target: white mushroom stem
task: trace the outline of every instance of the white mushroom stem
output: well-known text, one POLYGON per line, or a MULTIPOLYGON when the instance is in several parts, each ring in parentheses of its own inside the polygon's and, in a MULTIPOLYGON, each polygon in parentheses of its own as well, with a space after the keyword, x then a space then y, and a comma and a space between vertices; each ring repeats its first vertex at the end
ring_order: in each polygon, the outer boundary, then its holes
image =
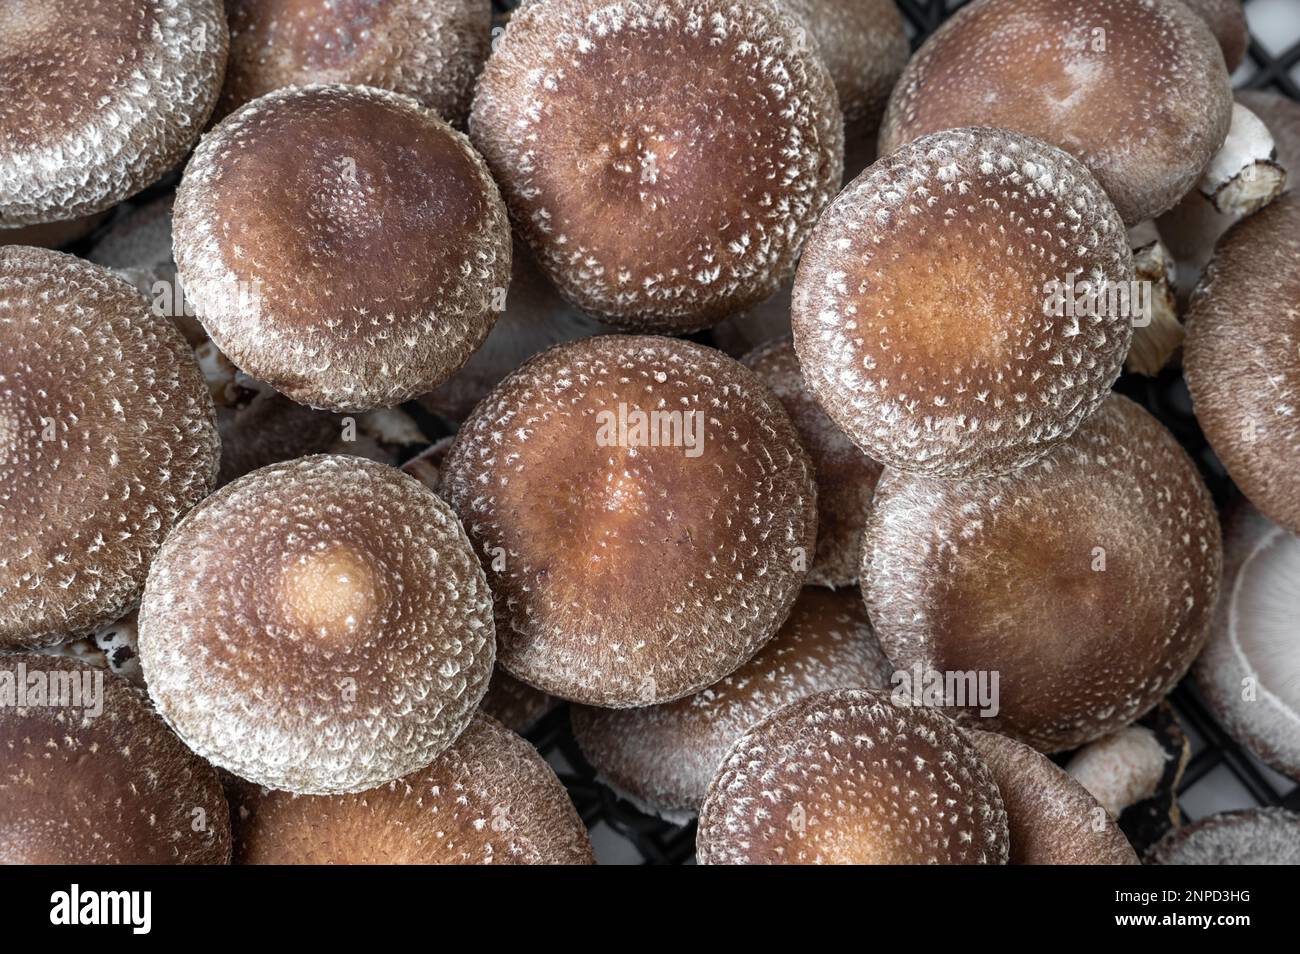
POLYGON ((1199 192, 1212 203, 1218 212, 1239 218, 1252 214, 1280 195, 1286 184, 1287 172, 1276 160, 1276 149, 1273 137, 1264 123, 1250 110, 1238 103, 1234 104, 1230 129, 1226 140, 1205 171, 1198 187, 1199 192))
POLYGON ((1176 261, 1157 231, 1154 221, 1146 220, 1129 231, 1129 241, 1133 251, 1136 281, 1148 285, 1149 295, 1145 298, 1150 304, 1149 321, 1134 328, 1134 336, 1126 364, 1127 371, 1155 377, 1183 342, 1184 330, 1179 318, 1175 293, 1176 261))
POLYGON ((1117 818, 1128 807, 1149 797, 1155 793, 1162 777, 1168 756, 1153 732, 1135 724, 1081 748, 1066 766, 1066 771, 1090 792, 1112 817, 1117 818))

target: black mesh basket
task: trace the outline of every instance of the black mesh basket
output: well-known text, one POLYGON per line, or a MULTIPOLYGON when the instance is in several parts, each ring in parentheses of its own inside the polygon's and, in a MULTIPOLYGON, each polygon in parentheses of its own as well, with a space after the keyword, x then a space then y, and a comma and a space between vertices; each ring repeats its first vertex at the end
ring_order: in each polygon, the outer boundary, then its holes
MULTIPOLYGON (((1143 719, 1172 754, 1160 789, 1155 796, 1126 810, 1119 822, 1140 855, 1175 824, 1219 812, 1255 806, 1278 805, 1300 810, 1300 786, 1266 768, 1223 730, 1188 679, 1163 705, 1143 719)), ((605 863, 686 864, 694 859, 695 825, 676 825, 642 812, 601 784, 577 747, 570 730, 567 706, 548 713, 527 735, 559 773, 591 833, 600 860, 605 863)), ((1125 374, 1116 387, 1155 414, 1187 448, 1221 505, 1235 492, 1230 481, 1209 448, 1191 411, 1191 402, 1178 369, 1168 369, 1155 379, 1125 374)), ((1274 89, 1300 101, 1300 41, 1280 53, 1273 53, 1252 34, 1247 60, 1233 78, 1240 88, 1274 89)), ((914 48, 966 0, 896 0, 909 26, 914 48)), ((1287 0, 1294 8, 1295 33, 1300 36, 1300 0, 1287 0)), ((505 16, 518 2, 495 0, 497 10, 505 16)), ((1255 3, 1276 5, 1280 0, 1246 0, 1247 13, 1255 3)))

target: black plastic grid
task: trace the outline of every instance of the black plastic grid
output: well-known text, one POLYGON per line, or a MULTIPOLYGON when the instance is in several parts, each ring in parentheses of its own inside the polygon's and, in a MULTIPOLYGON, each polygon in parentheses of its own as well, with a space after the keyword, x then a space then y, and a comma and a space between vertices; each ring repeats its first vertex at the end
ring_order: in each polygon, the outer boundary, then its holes
MULTIPOLYGON (((694 859, 695 824, 677 825, 643 813, 596 780, 596 773, 580 753, 570 730, 567 705, 550 712, 527 736, 556 768, 589 830, 604 826, 629 843, 647 864, 683 864, 694 859)), ((1196 743, 1180 775, 1176 770, 1169 773, 1174 798, 1180 799, 1219 769, 1225 767, 1257 806, 1279 805, 1300 811, 1300 787, 1266 773, 1249 753, 1222 728, 1189 678, 1172 693, 1169 701, 1178 721, 1172 732, 1185 731, 1196 743)), ((1216 500, 1221 506, 1237 492, 1209 447, 1191 411, 1191 403, 1179 369, 1167 369, 1155 378, 1124 375, 1116 389, 1144 405, 1170 429, 1198 464, 1216 500)), ((1300 87, 1292 75, 1300 64, 1300 41, 1278 55, 1270 55, 1254 35, 1248 53, 1250 73, 1240 87, 1256 89, 1272 88, 1300 102, 1300 87)), ((1176 819, 1167 816, 1171 793, 1165 792, 1163 805, 1159 797, 1124 814, 1122 825, 1141 855, 1176 819)), ((896 0, 910 28, 914 48, 966 0, 896 0)), ((500 13, 518 5, 517 0, 493 0, 500 13)))

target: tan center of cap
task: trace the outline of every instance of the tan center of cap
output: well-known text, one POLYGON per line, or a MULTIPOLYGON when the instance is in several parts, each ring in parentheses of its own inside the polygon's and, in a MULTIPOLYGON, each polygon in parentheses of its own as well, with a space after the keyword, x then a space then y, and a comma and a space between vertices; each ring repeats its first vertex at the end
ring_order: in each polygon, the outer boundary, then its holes
POLYGON ((286 568, 281 579, 283 602, 295 622, 312 633, 331 640, 341 640, 352 636, 363 627, 375 612, 379 599, 372 570, 366 561, 348 547, 338 546, 327 550, 299 555, 286 568))

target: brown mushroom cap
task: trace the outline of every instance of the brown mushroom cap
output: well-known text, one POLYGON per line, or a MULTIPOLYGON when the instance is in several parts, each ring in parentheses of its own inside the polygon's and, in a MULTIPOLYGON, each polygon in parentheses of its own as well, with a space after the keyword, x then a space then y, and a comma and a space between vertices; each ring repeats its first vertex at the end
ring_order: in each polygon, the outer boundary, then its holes
POLYGON ((574 735, 584 755, 607 783, 639 804, 670 817, 695 815, 732 744, 749 728, 784 705, 814 693, 837 688, 886 689, 893 669, 875 638, 857 591, 804 588, 781 630, 753 658, 727 677, 694 695, 664 705, 621 710, 574 706, 570 709, 574 735))
POLYGON ((1204 697, 1229 732, 1248 746, 1258 757, 1289 777, 1300 779, 1300 641, 1296 637, 1295 620, 1300 617, 1300 539, 1244 503, 1231 514, 1225 526, 1225 565, 1222 592, 1211 637, 1195 668, 1195 677, 1204 697))
POLYGON ((797 864, 820 863, 869 864, 1004 864, 1008 856, 1008 821, 994 778, 979 755, 952 721, 933 709, 894 705, 886 692, 845 688, 816 694, 787 705, 747 731, 734 745, 711 785, 702 808, 696 842, 700 864, 797 864))
POLYGON ((74 219, 10 228, 0 228, 0 245, 17 245, 47 248, 62 248, 89 236, 110 217, 111 212, 106 211, 74 219))
POLYGON ((494 718, 513 731, 522 734, 528 731, 560 704, 559 700, 514 678, 499 665, 494 670, 489 686, 480 706, 481 712, 494 718))
POLYGON ((198 137, 216 101, 225 67, 228 37, 220 0, 8 0, 0 5, 0 228, 80 217, 102 211, 153 183, 183 158, 198 137))
POLYGON ((1229 72, 1235 71, 1244 58, 1248 48, 1250 38, 1242 0, 1181 0, 1202 18, 1213 34, 1221 49, 1229 72))
POLYGON ((303 406, 270 389, 256 393, 248 402, 218 412, 222 446, 218 485, 223 486, 257 469, 303 456, 325 452, 340 437, 342 417, 303 406))
POLYGON ((410 96, 449 122, 460 125, 467 114, 475 78, 487 56, 491 38, 492 6, 487 0, 255 0, 225 0, 230 30, 230 59, 216 113, 221 118, 261 95, 283 87, 336 83, 377 87, 410 96))
POLYGON ((1116 394, 1066 442, 1041 461, 1011 475, 989 480, 948 482, 886 470, 879 484, 864 538, 862 589, 884 651, 901 670, 999 673, 998 712, 979 717, 974 706, 950 710, 959 720, 1010 736, 1048 752, 1070 749, 1130 723, 1158 702, 1185 673, 1207 638, 1221 573, 1221 538, 1213 503, 1192 462, 1172 436, 1140 406, 1116 394))
POLYGON ((1010 838, 1010 863, 1024 865, 1136 865, 1141 862, 1125 836, 1097 800, 1063 770, 1037 751, 1007 737, 977 730, 968 730, 968 738, 990 769, 1002 797, 1008 819, 1010 838))
POLYGON ((781 5, 801 24, 807 28, 833 80, 849 135, 875 133, 893 86, 911 52, 902 17, 894 0, 780 0, 781 5))
POLYGON ((0 649, 48 645, 86 634, 124 614, 138 598, 151 560, 176 521, 211 490, 216 473, 218 442, 212 404, 191 351, 173 327, 151 316, 146 302, 126 283, 100 267, 62 253, 23 247, 0 247, 0 649))
POLYGON ((431 444, 418 454, 402 463, 400 469, 418 480, 435 493, 440 492, 441 474, 447 456, 454 441, 454 434, 440 438, 431 444))
POLYGON ((594 864, 589 837, 560 780, 530 744, 489 717, 478 715, 447 750, 426 768, 377 788, 356 794, 307 797, 240 784, 231 794, 236 864, 594 864))
POLYGON ((777 631, 799 592, 815 542, 815 489, 810 465, 782 406, 751 371, 715 350, 680 340, 629 335, 593 337, 545 351, 502 382, 463 425, 445 463, 440 490, 458 512, 491 580, 496 602, 501 664, 516 677, 563 699, 619 708, 671 701, 713 684, 749 658, 777 631), (635 431, 638 414, 655 424, 652 435, 635 431), (655 411, 681 414, 675 419, 649 418, 655 411))
POLYGON ((839 195, 813 232, 796 276, 792 312, 795 345, 809 387, 828 414, 866 455, 889 466, 947 477, 1001 474, 1042 456, 1098 407, 1121 369, 1132 335, 1132 318, 1121 308, 1109 308, 1101 289, 1127 287, 1134 270, 1125 230, 1111 202, 1082 164, 1054 147, 1007 130, 957 128, 922 138, 879 161, 839 195), (1089 281, 1098 292, 1091 309, 1075 304, 1076 290, 1089 281), (1068 303, 1052 293, 1064 289, 1068 303))
POLYGON ((419 404, 452 422, 463 422, 476 406, 500 381, 530 358, 553 345, 599 334, 607 334, 614 330, 589 317, 566 302, 533 261, 527 250, 516 243, 512 255, 512 275, 503 310, 483 344, 455 374, 431 393, 419 398, 419 404))
POLYGON ((862 533, 882 466, 858 450, 816 401, 805 382, 791 341, 788 337, 764 345, 741 360, 770 386, 791 418, 816 472, 818 516, 817 549, 807 578, 810 584, 835 587, 857 583, 862 533))
POLYGON ((1184 367, 1197 418, 1213 449, 1246 497, 1267 516, 1293 532, 1300 532, 1300 354, 1300 193, 1286 194, 1236 226, 1222 238, 1193 298, 1188 315, 1184 367))
POLYGON ((150 708, 143 694, 115 676, 71 660, 42 655, 15 655, 0 658, 0 782, 0 864, 227 864, 231 855, 230 814, 215 770, 189 751, 150 708), (19 685, 27 688, 27 707, 15 706, 19 685), (37 704, 31 696, 37 686, 47 691, 46 703, 37 704), (57 696, 62 703, 76 701, 82 705, 50 704, 57 696))
POLYGON ((406 96, 366 87, 314 86, 275 91, 249 104, 219 124, 194 152, 177 195, 174 226, 176 258, 184 288, 214 342, 243 370, 299 402, 330 410, 357 411, 394 405, 432 389, 450 376, 484 340, 497 316, 492 306, 509 282, 510 236, 505 209, 484 164, 463 136, 406 96))
POLYGON ((1300 814, 1280 808, 1259 808, 1210 816, 1190 825, 1172 831, 1153 848, 1148 858, 1148 863, 1162 865, 1300 865, 1300 814))
POLYGON ((1231 118, 1232 92, 1221 50, 1203 20, 1177 0, 978 0, 949 17, 909 62, 893 92, 881 130, 880 149, 882 156, 917 138, 944 128, 979 125, 1009 128, 1054 144, 1080 159, 1096 177, 1130 226, 1168 210, 1192 188, 1227 135, 1231 118))
POLYGON ((737 4, 727 0, 549 0, 529 5, 514 16, 480 76, 470 121, 471 135, 496 175, 521 235, 564 296, 585 310, 633 330, 683 332, 703 328, 768 297, 793 269, 803 241, 839 185, 843 156, 843 123, 830 75, 794 21, 767 0, 737 4))
POLYGON ((487 584, 454 513, 429 490, 393 468, 354 457, 316 456, 263 468, 223 488, 204 501, 171 535, 151 569, 139 616, 139 650, 145 677, 158 710, 195 751, 244 779, 270 787, 315 795, 362 791, 429 765, 468 724, 487 686, 493 662, 493 628, 487 584))

